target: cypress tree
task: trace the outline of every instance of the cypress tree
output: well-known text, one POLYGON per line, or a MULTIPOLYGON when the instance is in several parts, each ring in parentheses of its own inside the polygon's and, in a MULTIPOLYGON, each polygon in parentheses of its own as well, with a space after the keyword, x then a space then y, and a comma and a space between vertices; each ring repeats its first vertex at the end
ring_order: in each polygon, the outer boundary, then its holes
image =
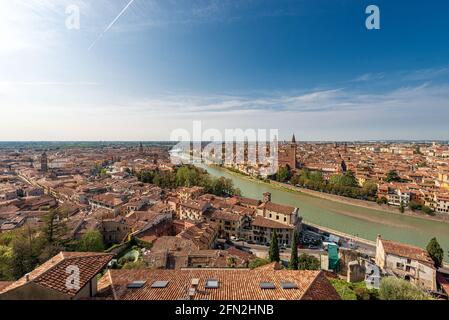
POLYGON ((444 252, 437 240, 436 238, 432 238, 426 247, 427 251, 434 262, 435 267, 438 268, 442 266, 442 264, 444 256, 444 252))
POLYGON ((270 262, 278 262, 280 261, 279 248, 278 243, 278 239, 276 231, 274 231, 272 235, 269 251, 269 256, 270 262))
POLYGON ((298 238, 297 232, 295 230, 292 242, 291 255, 290 261, 289 264, 289 269, 293 270, 297 270, 298 268, 298 263, 299 263, 297 246, 298 246, 297 242, 298 238))

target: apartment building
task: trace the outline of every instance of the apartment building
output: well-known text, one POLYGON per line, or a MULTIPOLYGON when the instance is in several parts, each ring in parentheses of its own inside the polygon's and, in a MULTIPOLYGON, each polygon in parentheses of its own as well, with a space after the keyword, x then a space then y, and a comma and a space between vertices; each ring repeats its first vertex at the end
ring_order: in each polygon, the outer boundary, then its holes
POLYGON ((449 214, 449 193, 441 194, 434 193, 433 200, 430 206, 436 211, 434 212, 445 214, 449 214))
POLYGON ((412 197, 412 192, 406 185, 396 184, 391 183, 389 184, 382 184, 378 186, 378 198, 380 199, 384 198, 387 199, 387 203, 394 206, 401 206, 401 203, 404 207, 408 206, 412 197))
POLYGON ((114 193, 104 193, 106 194, 102 194, 94 196, 89 200, 89 204, 94 208, 102 208, 115 213, 115 214, 119 214, 121 206, 125 204, 126 200, 122 195, 114 193))
POLYGON ((409 281, 413 283, 424 290, 430 291, 434 291, 437 289, 436 280, 436 269, 432 260, 425 249, 389 240, 382 239, 380 235, 378 235, 376 243, 376 255, 375 259, 376 265, 380 267, 384 273, 393 275, 409 281))

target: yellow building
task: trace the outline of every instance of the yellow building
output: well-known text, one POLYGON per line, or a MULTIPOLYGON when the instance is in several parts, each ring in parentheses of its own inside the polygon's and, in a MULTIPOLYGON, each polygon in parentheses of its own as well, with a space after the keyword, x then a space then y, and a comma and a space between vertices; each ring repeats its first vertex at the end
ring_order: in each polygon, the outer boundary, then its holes
POLYGON ((440 168, 438 174, 438 178, 436 182, 436 185, 439 187, 449 190, 449 168, 445 167, 447 168, 440 168))

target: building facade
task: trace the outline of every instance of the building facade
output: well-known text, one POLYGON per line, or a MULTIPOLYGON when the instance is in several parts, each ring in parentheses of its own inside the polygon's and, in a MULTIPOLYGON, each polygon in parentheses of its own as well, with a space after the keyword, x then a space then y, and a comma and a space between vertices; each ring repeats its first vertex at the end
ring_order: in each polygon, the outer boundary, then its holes
POLYGON ((436 278, 436 269, 434 266, 433 261, 425 250, 417 247, 388 240, 383 240, 379 234, 376 243, 376 254, 375 261, 384 273, 390 274, 408 281, 427 291, 437 291, 436 278))

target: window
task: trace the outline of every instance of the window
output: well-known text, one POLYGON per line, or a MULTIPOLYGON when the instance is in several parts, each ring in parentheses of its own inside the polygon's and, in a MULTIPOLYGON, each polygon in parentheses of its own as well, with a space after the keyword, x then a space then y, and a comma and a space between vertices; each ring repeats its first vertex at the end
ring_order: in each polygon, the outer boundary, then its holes
POLYGON ((210 288, 215 289, 219 288, 219 280, 217 279, 208 279, 206 282, 205 288, 210 288))
POLYGON ((297 285, 295 283, 291 282, 282 282, 281 284, 281 288, 284 289, 297 289, 297 285))
POLYGON ((155 281, 152 285, 151 287, 154 288, 166 288, 169 282, 170 281, 155 281))
POLYGON ((397 262, 396 264, 396 268, 400 269, 404 269, 404 264, 402 263, 397 262))
POLYGON ((134 281, 130 283, 127 286, 127 288, 131 289, 135 289, 142 288, 146 283, 146 281, 134 281))
POLYGON ((277 214, 276 216, 276 220, 279 220, 279 216, 277 214))
POLYGON ((261 282, 260 284, 260 288, 263 289, 275 289, 275 285, 273 283, 269 282, 261 282))

